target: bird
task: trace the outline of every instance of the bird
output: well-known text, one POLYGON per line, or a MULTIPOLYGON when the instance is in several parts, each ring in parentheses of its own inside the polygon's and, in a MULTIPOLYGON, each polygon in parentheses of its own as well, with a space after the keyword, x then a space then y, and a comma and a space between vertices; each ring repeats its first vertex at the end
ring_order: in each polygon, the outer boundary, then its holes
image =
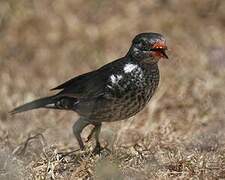
POLYGON ((100 153, 103 148, 100 143, 99 139, 102 123, 123 120, 130 118, 142 110, 148 103, 158 87, 160 76, 158 65, 159 59, 168 59, 166 52, 168 50, 165 37, 159 33, 151 32, 144 32, 135 36, 128 51, 124 56, 97 69, 75 77, 50 90, 57 92, 53 95, 35 100, 15 108, 9 113, 13 114, 19 113, 30 110, 41 108, 64 110, 74 111, 79 114, 79 119, 72 125, 73 133, 78 143, 81 150, 84 150, 85 146, 81 136, 82 131, 86 126, 90 125, 94 126, 87 138, 87 143, 94 135, 95 141, 95 147, 92 149, 94 154, 100 153))

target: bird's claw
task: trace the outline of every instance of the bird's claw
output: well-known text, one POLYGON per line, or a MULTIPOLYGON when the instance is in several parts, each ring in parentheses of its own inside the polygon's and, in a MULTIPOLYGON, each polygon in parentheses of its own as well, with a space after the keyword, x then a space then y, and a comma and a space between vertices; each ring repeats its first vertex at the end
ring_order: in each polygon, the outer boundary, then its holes
POLYGON ((109 148, 105 147, 103 147, 99 144, 97 144, 93 150, 92 153, 93 155, 97 155, 101 156, 99 155, 108 156, 110 153, 111 155, 111 150, 109 148))
POLYGON ((93 155, 100 155, 102 150, 105 148, 101 147, 101 145, 99 143, 97 144, 96 145, 92 152, 93 155))

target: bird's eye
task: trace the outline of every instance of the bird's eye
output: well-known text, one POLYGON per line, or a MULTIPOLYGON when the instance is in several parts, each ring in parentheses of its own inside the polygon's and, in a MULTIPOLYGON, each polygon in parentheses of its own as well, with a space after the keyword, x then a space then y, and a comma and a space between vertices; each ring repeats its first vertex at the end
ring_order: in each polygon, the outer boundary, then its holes
POLYGON ((144 50, 148 50, 149 49, 148 44, 145 40, 141 40, 139 43, 139 45, 140 49, 144 50))

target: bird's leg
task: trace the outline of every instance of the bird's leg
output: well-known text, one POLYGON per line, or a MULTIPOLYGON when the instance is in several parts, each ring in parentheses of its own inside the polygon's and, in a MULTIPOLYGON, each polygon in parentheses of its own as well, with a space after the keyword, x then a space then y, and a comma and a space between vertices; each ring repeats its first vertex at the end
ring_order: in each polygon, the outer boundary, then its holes
POLYGON ((96 126, 95 125, 93 129, 92 129, 85 142, 89 142, 93 135, 96 130, 96 126))
POLYGON ((95 123, 94 126, 95 126, 93 130, 95 133, 96 146, 95 147, 93 151, 93 154, 100 154, 100 152, 102 149, 102 148, 99 141, 99 136, 101 129, 102 123, 95 123))
POLYGON ((85 118, 81 117, 74 123, 73 128, 73 132, 79 144, 81 150, 85 149, 84 148, 84 144, 81 137, 81 133, 84 128, 91 123, 85 118))

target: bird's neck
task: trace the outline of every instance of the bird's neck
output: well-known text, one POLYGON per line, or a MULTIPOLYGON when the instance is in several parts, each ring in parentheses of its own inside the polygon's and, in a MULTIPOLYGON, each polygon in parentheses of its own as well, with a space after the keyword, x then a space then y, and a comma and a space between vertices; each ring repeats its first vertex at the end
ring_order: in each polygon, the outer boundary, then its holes
POLYGON ((158 61, 157 59, 153 60, 155 59, 149 59, 152 57, 133 56, 135 55, 133 55, 128 53, 125 57, 130 61, 134 63, 140 64, 140 65, 145 67, 146 65, 146 67, 153 66, 158 66, 158 61))
POLYGON ((127 57, 133 60, 139 60, 143 58, 141 54, 137 48, 133 47, 131 47, 127 53, 126 56, 127 57))
POLYGON ((153 57, 149 56, 149 53, 139 52, 141 51, 136 48, 132 47, 131 47, 126 55, 126 57, 132 60, 132 61, 136 61, 138 63, 156 64, 158 63, 158 59, 154 59, 153 57))

